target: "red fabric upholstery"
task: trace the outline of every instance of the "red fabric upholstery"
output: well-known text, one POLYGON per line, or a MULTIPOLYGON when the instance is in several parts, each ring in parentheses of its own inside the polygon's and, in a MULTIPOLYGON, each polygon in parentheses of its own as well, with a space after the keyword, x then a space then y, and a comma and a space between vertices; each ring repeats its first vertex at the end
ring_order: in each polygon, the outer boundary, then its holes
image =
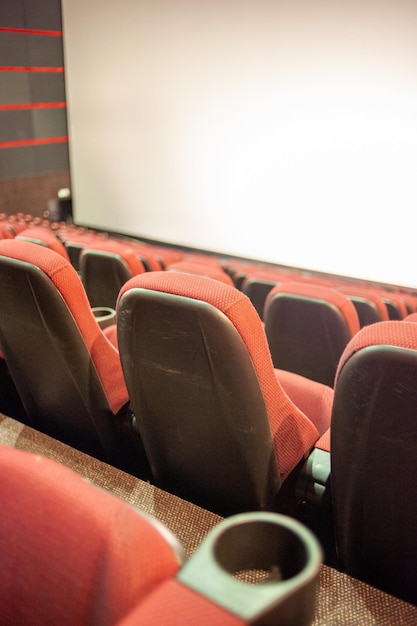
POLYGON ((0 222, 0 239, 11 239, 15 237, 15 234, 9 223, 5 221, 6 222, 0 222))
POLYGON ((408 314, 404 320, 404 321, 409 322, 417 322, 417 312, 415 312, 408 314))
POLYGON ((60 239, 64 244, 72 264, 79 271, 79 258, 82 249, 96 239, 99 235, 94 232, 84 228, 65 223, 57 225, 56 224, 55 231, 60 239))
POLYGON ((258 315, 247 297, 236 289, 217 281, 186 273, 177 272, 152 272, 131 278, 121 289, 119 298, 128 290, 138 288, 149 289, 183 296, 208 302, 224 313, 234 325, 242 337, 255 367, 266 405, 275 446, 279 461, 280 471, 284 479, 300 460, 309 453, 319 435, 318 430, 306 415, 295 405, 284 391, 275 375, 263 327, 258 315))
POLYGON ((113 324, 103 329, 103 333, 106 337, 112 344, 113 346, 118 347, 117 332, 117 324, 113 324))
POLYGON ((283 282, 292 281, 290 282, 296 281, 299 277, 295 271, 286 271, 281 269, 270 267, 272 268, 254 268, 246 272, 246 276, 242 283, 242 289, 245 293, 246 286, 248 282, 255 280, 267 280, 273 282, 277 284, 283 282))
MULTIPOLYGON (((335 383, 336 385, 340 373, 347 361, 358 351, 369 346, 382 344, 408 348, 411 349, 417 349, 417 334, 414 328, 410 324, 417 322, 417 314, 413 314, 408 315, 403 321, 390 320, 370 325, 362 329, 349 343, 341 356, 337 370, 335 383)), ((316 443, 315 447, 330 451, 330 427, 316 443)))
POLYGON ((119 626, 133 626, 153 624, 157 626, 194 626, 198 625, 211 626, 240 626, 246 623, 241 619, 233 615, 222 608, 173 579, 166 582, 153 592, 122 621, 119 626))
POLYGON ((217 268, 222 267, 222 265, 217 256, 204 253, 192 252, 188 252, 183 258, 184 261, 194 263, 205 265, 210 265, 217 268))
MULTIPOLYGON (((18 626, 87 626, 92 624, 111 625, 118 623, 138 604, 144 601, 162 582, 175 575, 179 567, 178 558, 170 545, 151 522, 121 500, 93 486, 71 470, 49 459, 4 446, 0 446, 0 486, 1 504, 0 527, 0 548, 2 571, 0 578, 0 623, 18 626)), ((150 619, 149 623, 161 623, 150 619)))
POLYGON ((171 264, 166 267, 167 271, 187 272, 196 275, 209 277, 229 285, 233 287, 233 281, 229 275, 217 264, 209 263, 197 262, 193 260, 182 260, 171 264))
POLYGON ((321 449, 322 450, 326 452, 330 452, 331 444, 331 428, 329 427, 325 432, 318 440, 315 444, 315 448, 321 449))
POLYGON ((64 243, 68 241, 81 243, 82 244, 86 244, 94 241, 97 237, 101 236, 94 231, 91 231, 85 228, 66 223, 64 224, 60 224, 56 230, 59 236, 64 243))
POLYGON ((64 245, 51 229, 40 226, 29 228, 21 231, 16 237, 17 240, 31 241, 35 243, 39 243, 44 245, 50 249, 56 252, 65 258, 69 260, 68 254, 64 245))
POLYGON ((417 591, 415 565, 417 554, 415 523, 417 516, 417 502, 415 491, 417 476, 416 382, 417 374, 417 323, 403 320, 391 320, 366 326, 350 341, 343 353, 337 370, 331 427, 332 481, 332 499, 335 534, 340 567, 347 573, 406 601, 417 605, 417 591))
POLYGON ((347 296, 337 290, 305 281, 301 283, 297 282, 284 282, 278 284, 270 290, 266 298, 263 313, 263 319, 265 323, 265 332, 274 365, 277 369, 287 370, 332 387, 339 358, 344 348, 350 339, 360 328, 359 316, 353 303, 347 296))
POLYGON ((144 265, 139 258, 138 251, 136 250, 134 245, 130 245, 126 242, 113 239, 103 239, 96 239, 85 246, 85 247, 81 253, 81 258, 89 250, 94 250, 113 253, 119 255, 125 262, 133 275, 139 274, 145 271, 144 265))
POLYGON ((376 288, 375 291, 377 295, 379 295, 387 305, 391 304, 391 306, 395 309, 396 313, 396 318, 390 315, 390 319, 394 320, 397 319, 404 319, 409 313, 406 306, 404 300, 400 294, 393 291, 388 291, 381 289, 376 288))
POLYGON ((181 260, 183 257, 183 253, 178 249, 165 247, 157 245, 149 244, 153 254, 160 263, 163 270, 171 263, 181 260))
POLYGON ((158 271, 163 269, 162 261, 152 245, 142 244, 139 242, 135 242, 133 241, 129 243, 135 248, 140 259, 145 261, 148 266, 150 271, 158 271))
POLYGON ((374 324, 363 328, 349 343, 346 347, 340 359, 337 371, 335 384, 337 384, 337 380, 340 373, 346 362, 352 357, 354 353, 368 346, 377 345, 389 345, 407 348, 417 350, 417 329, 414 322, 408 322, 405 320, 391 320, 374 324))
POLYGON ((374 304, 378 311, 381 319, 381 321, 387 321, 389 317, 387 308, 381 297, 375 290, 371 289, 362 288, 353 286, 346 286, 342 285, 337 289, 348 296, 353 296, 362 297, 367 299, 374 304))
POLYGON ((11 230, 13 234, 13 236, 17 235, 18 233, 27 228, 27 224, 24 218, 22 217, 13 216, 9 216, 7 222, 8 220, 9 227, 11 230))
POLYGON ((293 402, 302 412, 306 414, 316 427, 320 435, 324 433, 329 427, 333 400, 334 390, 328 386, 292 372, 275 368, 275 374, 278 381, 293 402))
POLYGON ((310 297, 328 301, 336 307, 341 313, 346 321, 347 325, 352 336, 359 330, 359 320, 354 306, 350 300, 343 294, 334 289, 325 287, 321 285, 313 284, 306 281, 304 282, 284 282, 274 287, 268 295, 265 304, 265 310, 270 300, 278 293, 285 293, 310 297))
POLYGON ((99 327, 92 312, 84 289, 78 275, 69 262, 63 257, 48 249, 38 245, 13 239, 0 241, 0 255, 16 259, 30 263, 40 268, 53 282, 65 301, 75 320, 96 368, 111 409, 113 413, 117 413, 122 406, 128 402, 128 395, 123 376, 119 355, 116 349, 105 336, 99 327))

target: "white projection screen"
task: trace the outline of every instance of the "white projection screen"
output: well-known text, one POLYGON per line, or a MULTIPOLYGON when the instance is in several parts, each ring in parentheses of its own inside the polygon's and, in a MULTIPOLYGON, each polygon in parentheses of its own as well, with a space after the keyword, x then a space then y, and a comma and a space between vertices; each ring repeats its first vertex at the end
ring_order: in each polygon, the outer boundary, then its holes
POLYGON ((411 0, 80 0, 62 0, 73 209, 76 223, 199 249, 411 287, 417 286, 414 225, 417 206, 417 2, 411 0))

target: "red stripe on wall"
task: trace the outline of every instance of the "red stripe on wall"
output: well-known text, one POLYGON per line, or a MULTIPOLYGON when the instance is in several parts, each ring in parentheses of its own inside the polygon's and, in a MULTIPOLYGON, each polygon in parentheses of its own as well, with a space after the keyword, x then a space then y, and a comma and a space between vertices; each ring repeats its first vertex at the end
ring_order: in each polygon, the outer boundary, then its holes
POLYGON ((0 27, 0 32, 8 32, 28 34, 32 34, 52 36, 62 36, 62 31, 35 29, 10 28, 6 27, 0 27))
POLYGON ((0 66, 0 71, 9 72, 60 72, 60 73, 64 72, 64 67, 39 67, 31 66, 33 67, 23 66, 0 66))
POLYGON ((8 141, 0 142, 0 149, 5 148, 21 147, 39 145, 58 143, 64 143, 68 141, 68 136, 61 136, 59 137, 41 138, 33 139, 29 139, 13 141, 8 141))
POLYGON ((0 104, 0 111, 11 110, 19 110, 42 109, 55 109, 66 108, 66 102, 53 102, 49 103, 47 102, 45 103, 34 103, 12 104, 0 104))

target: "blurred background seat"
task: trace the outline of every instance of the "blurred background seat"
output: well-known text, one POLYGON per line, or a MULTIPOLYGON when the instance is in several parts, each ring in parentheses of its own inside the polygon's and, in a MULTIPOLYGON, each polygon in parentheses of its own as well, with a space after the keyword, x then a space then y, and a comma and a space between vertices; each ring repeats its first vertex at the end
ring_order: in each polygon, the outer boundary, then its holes
POLYGON ((283 282, 273 288, 269 293, 265 302, 264 315, 265 331, 275 367, 293 372, 327 385, 333 386, 338 361, 347 343, 360 328, 358 315, 352 302, 348 297, 334 289, 308 282, 283 282))
POLYGON ((347 346, 341 358, 337 373, 331 427, 332 492, 337 548, 341 569, 349 574, 410 602, 417 604, 417 579, 415 573, 415 565, 417 558, 417 535, 415 529, 417 514, 417 500, 415 490, 417 482, 417 328, 416 322, 388 321, 368 326, 362 329, 347 346))

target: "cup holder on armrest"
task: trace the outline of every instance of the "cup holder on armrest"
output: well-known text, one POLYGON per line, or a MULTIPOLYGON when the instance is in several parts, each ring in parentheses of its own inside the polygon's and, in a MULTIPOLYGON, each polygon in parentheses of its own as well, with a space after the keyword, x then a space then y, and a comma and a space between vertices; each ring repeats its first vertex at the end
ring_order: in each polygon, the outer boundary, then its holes
POLYGON ((181 583, 213 601, 244 620, 248 624, 262 625, 275 624, 282 626, 301 626, 311 624, 314 618, 316 594, 319 572, 322 561, 322 551, 318 541, 309 529, 296 520, 281 514, 256 512, 235 515, 222 522, 211 531, 193 556, 184 565, 177 576, 181 583))
POLYGON ((100 327, 102 329, 106 328, 111 325, 116 323, 116 310, 112 308, 108 307, 93 307, 92 310, 96 320, 100 327))

